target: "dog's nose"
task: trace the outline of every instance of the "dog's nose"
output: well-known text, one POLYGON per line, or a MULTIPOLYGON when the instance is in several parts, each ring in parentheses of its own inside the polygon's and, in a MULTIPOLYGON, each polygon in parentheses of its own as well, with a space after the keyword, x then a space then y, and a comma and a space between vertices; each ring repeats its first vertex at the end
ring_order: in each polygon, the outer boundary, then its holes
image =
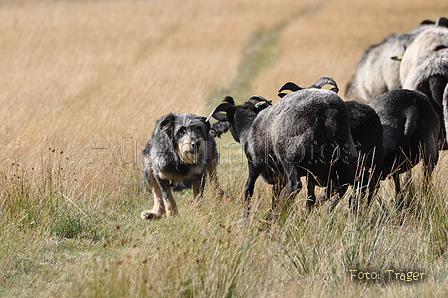
POLYGON ((191 145, 194 150, 197 150, 198 149, 200 145, 200 141, 192 141, 190 145, 191 145))

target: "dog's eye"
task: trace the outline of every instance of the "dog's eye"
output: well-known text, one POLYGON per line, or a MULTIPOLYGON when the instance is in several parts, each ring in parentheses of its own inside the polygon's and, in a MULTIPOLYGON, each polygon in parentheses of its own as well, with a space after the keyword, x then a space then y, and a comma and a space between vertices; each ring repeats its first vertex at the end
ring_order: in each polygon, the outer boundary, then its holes
POLYGON ((195 131, 198 133, 202 133, 202 128, 198 126, 198 127, 195 128, 195 131))

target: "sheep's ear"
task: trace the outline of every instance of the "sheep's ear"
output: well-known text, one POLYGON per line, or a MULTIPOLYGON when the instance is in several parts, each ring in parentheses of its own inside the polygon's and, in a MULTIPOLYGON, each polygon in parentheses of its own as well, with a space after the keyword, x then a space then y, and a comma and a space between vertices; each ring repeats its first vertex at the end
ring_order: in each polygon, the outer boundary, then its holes
POLYGON ((208 117, 207 116, 206 122, 210 122, 209 121, 212 117, 219 121, 228 121, 227 115, 228 109, 232 107, 235 106, 227 102, 223 102, 225 103, 222 103, 215 108, 208 117), (219 113, 221 112, 225 112, 225 114, 223 113, 219 113))
POLYGON ((338 93, 339 89, 334 79, 328 76, 324 76, 320 78, 311 86, 308 88, 315 88, 320 89, 324 86, 328 84, 334 86, 334 87, 330 89, 332 91, 336 93, 338 93))
POLYGON ((440 17, 437 21, 435 25, 437 27, 448 27, 448 19, 444 17, 440 17))
POLYGON ((257 102, 254 105, 255 108, 258 109, 262 107, 265 108, 272 105, 272 101, 268 100, 261 96, 257 95, 254 95, 250 97, 248 101, 253 100, 253 102, 257 102))
MULTIPOLYGON (((403 54, 402 55, 394 56, 391 57, 392 60, 399 61, 401 62, 403 57, 403 54)), ((407 47, 404 45, 403 46, 403 53, 405 52, 406 52, 407 47)))
POLYGON ((232 105, 235 105, 234 99, 230 96, 226 96, 223 101, 224 102, 228 103, 232 105))
POLYGON ((422 21, 419 25, 419 26, 426 25, 433 25, 436 23, 433 21, 429 20, 426 20, 422 21))
POLYGON ((159 122, 159 128, 161 131, 165 131, 169 136, 172 136, 174 128, 175 116, 174 114, 170 113, 161 118, 161 119, 159 122))

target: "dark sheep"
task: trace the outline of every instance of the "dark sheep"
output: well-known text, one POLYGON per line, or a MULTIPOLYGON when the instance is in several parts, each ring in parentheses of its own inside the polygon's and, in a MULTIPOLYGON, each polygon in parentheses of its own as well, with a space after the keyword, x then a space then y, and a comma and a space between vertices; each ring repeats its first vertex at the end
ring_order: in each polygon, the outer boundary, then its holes
POLYGON ((406 172, 416 165, 419 161, 423 161, 425 178, 425 182, 428 183, 432 172, 438 161, 438 139, 440 128, 440 120, 431 103, 427 96, 418 91, 402 89, 387 92, 375 98, 369 105, 376 111, 380 119, 383 129, 383 148, 384 152, 383 171, 383 179, 392 174, 395 183, 396 203, 399 208, 402 204, 399 174, 406 172))
MULTIPOLYGON (((382 126, 379 118, 375 111, 367 104, 357 101, 346 101, 345 104, 349 113, 351 134, 358 154, 357 173, 357 178, 362 186, 361 191, 361 198, 365 197, 368 189, 369 193, 366 204, 369 205, 375 193, 379 182, 382 168, 383 156, 383 137, 382 126)), ((290 82, 284 85, 278 92, 286 90, 295 91, 302 89, 295 84, 290 82)), ((322 204, 326 191, 318 197, 318 202, 322 204)), ((352 207, 359 205, 352 201, 356 196, 356 194, 350 198, 352 207)), ((278 96, 282 97, 286 94, 281 92, 278 96)), ((333 200, 333 208, 338 200, 333 200)), ((311 86, 316 88, 320 88, 323 86, 311 86)), ((311 189, 313 186, 309 186, 311 189)), ((337 90, 332 90, 336 92, 337 90)))
POLYGON ((380 119, 375 110, 368 105, 358 101, 345 101, 350 117, 350 124, 352 137, 358 153, 358 161, 357 180, 359 178, 363 187, 361 191, 362 195, 361 197, 365 196, 365 192, 369 190, 369 195, 366 203, 369 205, 377 189, 381 174, 383 162, 383 131, 380 119))
MULTIPOLYGON (((310 88, 301 90, 286 95, 274 105, 266 108, 259 113, 243 107, 247 102, 240 107, 228 102, 218 105, 211 114, 217 120, 230 122, 230 129, 235 140, 240 142, 248 160, 248 176, 244 189, 244 196, 248 209, 256 180, 261 175, 267 183, 275 185, 287 180, 286 196, 293 196, 303 187, 299 177, 306 176, 312 176, 322 185, 335 185, 344 192, 348 185, 353 183, 355 174, 356 151, 350 132, 349 115, 343 100, 333 91, 310 88)), ((313 206, 315 202, 312 198, 306 201, 308 207, 313 206)), ((331 78, 325 77, 318 81, 334 82, 331 78)))

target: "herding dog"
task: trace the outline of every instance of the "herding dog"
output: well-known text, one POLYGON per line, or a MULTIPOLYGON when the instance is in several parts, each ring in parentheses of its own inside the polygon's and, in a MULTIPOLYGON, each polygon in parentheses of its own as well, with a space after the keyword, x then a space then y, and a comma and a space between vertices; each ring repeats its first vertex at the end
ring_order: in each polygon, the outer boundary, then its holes
POLYGON ((172 194, 172 190, 180 190, 193 187, 194 198, 197 199, 202 196, 204 188, 206 171, 207 169, 213 187, 219 188, 216 172, 216 165, 218 161, 218 155, 213 137, 219 136, 220 132, 210 130, 210 123, 206 122, 206 118, 187 113, 181 114, 169 113, 157 121, 151 138, 146 145, 142 152, 142 160, 144 176, 151 187, 154 197, 154 205, 152 210, 146 210, 141 213, 142 219, 158 219, 166 212, 167 217, 172 217, 178 215, 178 210, 172 194))

